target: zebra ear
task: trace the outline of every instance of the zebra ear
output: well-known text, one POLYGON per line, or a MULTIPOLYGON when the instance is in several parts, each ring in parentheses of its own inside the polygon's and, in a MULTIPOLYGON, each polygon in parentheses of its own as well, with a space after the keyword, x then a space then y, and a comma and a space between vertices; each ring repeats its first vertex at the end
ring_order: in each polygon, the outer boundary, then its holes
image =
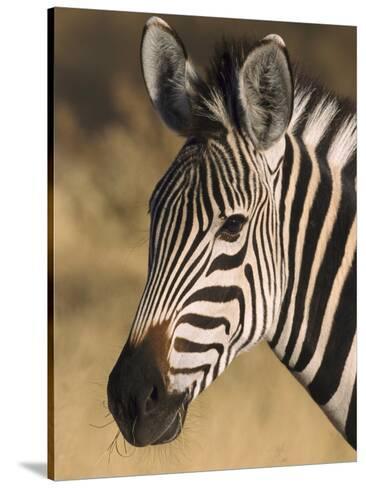
POLYGON ((260 151, 270 148, 284 133, 291 119, 293 106, 293 81, 291 69, 285 44, 280 36, 272 34, 267 36, 255 47, 249 53, 241 69, 239 79, 239 94, 243 109, 245 125, 253 142, 260 151))
POLYGON ((151 101, 165 123, 172 129, 180 133, 186 133, 190 126, 192 118, 191 97, 193 90, 192 84, 196 75, 188 59, 183 43, 175 32, 168 24, 158 17, 151 17, 146 24, 143 33, 141 47, 141 62, 144 79, 151 101))

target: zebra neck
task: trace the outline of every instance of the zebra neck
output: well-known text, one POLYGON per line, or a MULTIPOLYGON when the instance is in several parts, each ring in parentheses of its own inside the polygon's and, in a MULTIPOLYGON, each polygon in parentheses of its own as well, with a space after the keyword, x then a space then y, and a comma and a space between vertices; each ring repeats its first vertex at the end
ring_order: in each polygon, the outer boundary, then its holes
POLYGON ((282 172, 282 190, 279 205, 279 218, 283 248, 285 283, 278 319, 267 336, 269 344, 279 358, 304 386, 340 431, 346 433, 348 420, 355 412, 355 392, 356 364, 355 358, 356 304, 356 232, 355 213, 356 209, 355 186, 355 125, 353 117, 336 118, 335 105, 330 107, 319 101, 320 105, 314 105, 300 125, 287 135, 287 145, 282 172))

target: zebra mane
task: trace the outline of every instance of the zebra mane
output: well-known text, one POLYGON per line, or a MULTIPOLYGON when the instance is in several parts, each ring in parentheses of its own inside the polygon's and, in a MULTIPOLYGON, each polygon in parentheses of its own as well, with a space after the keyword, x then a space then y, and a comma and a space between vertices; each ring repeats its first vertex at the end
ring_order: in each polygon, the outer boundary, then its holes
MULTIPOLYGON (((243 118, 241 113, 242 109, 239 97, 238 88, 239 84, 238 77, 242 66, 248 53, 257 42, 248 39, 230 40, 224 38, 216 47, 212 58, 203 78, 199 77, 195 80, 192 106, 193 110, 193 121, 189 136, 200 137, 205 137, 227 131, 231 127, 240 128, 243 118)), ((298 63, 292 63, 295 96, 292 119, 288 130, 293 130, 311 120, 312 114, 317 109, 322 112, 328 107, 329 111, 338 122, 340 127, 350 124, 349 131, 355 123, 355 104, 349 99, 340 97, 324 87, 320 82, 305 75, 298 63)), ((316 118, 313 123, 317 123, 316 118)))

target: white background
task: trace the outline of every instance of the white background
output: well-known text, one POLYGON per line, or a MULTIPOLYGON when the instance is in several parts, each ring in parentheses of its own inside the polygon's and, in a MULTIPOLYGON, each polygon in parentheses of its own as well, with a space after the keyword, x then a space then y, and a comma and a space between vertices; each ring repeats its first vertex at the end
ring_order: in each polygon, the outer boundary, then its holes
MULTIPOLYGON (((1 363, 0 436, 0 478, 2 486, 25 486, 30 487, 53 483, 45 478, 47 439, 46 432, 46 351, 47 337, 46 314, 46 271, 47 231, 46 198, 47 192, 46 123, 47 114, 46 97, 46 9, 56 4, 43 0, 22 2, 8 0, 1 5, 0 22, 0 295, 0 358, 1 363)), ((358 236, 359 254, 358 270, 359 280, 359 410, 358 463, 284 468, 257 469, 208 473, 90 480, 93 486, 117 486, 134 487, 146 485, 164 487, 192 484, 264 486, 363 486, 366 478, 365 431, 366 408, 364 390, 365 352, 365 308, 363 304, 365 293, 365 198, 366 189, 365 172, 365 90, 366 84, 365 65, 366 57, 365 34, 366 14, 362 11, 364 2, 360 0, 339 1, 299 0, 224 0, 216 3, 193 0, 169 1, 95 1, 59 1, 56 6, 63 6, 149 12, 190 14, 250 19, 294 21, 354 25, 358 25, 358 39, 359 85, 358 100, 359 144, 358 148, 359 228, 358 236)), ((82 485, 85 481, 58 482, 70 487, 82 485)))

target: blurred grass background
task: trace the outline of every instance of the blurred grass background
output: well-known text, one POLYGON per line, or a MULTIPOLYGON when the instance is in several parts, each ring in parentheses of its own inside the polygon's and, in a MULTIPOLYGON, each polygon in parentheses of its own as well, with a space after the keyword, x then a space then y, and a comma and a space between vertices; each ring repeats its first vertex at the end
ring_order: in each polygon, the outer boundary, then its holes
MULTIPOLYGON (((115 423, 99 429, 89 424, 102 425, 108 422, 106 406, 106 381, 127 336, 146 278, 148 227, 147 202, 155 184, 174 158, 183 141, 165 128, 152 109, 144 87, 139 64, 139 47, 143 25, 151 14, 142 14, 57 8, 55 12, 55 169, 54 192, 55 232, 55 475, 59 479, 232 468, 332 462, 356 460, 355 453, 332 426, 304 390, 279 362, 265 343, 238 358, 221 377, 192 404, 183 434, 170 445, 137 449, 118 443, 123 458, 115 451, 109 458, 107 449, 117 431, 115 423)), ((205 66, 215 44, 223 35, 234 37, 249 35, 259 39, 269 33, 278 33, 284 38, 292 59, 301 61, 305 71, 339 94, 354 99, 356 94, 356 29, 348 27, 162 15, 178 32, 197 66, 205 66)))

